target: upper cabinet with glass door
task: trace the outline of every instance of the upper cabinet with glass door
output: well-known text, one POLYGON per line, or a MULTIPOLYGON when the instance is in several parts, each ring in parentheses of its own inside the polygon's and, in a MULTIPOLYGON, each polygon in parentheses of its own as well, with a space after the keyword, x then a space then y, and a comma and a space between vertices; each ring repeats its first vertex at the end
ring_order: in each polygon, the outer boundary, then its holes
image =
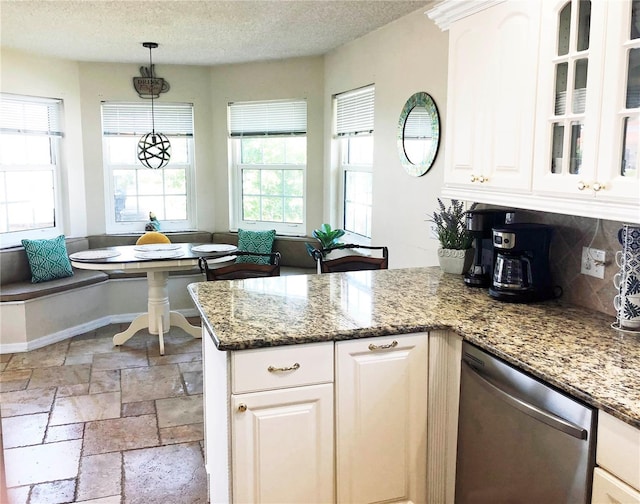
POLYGON ((637 133, 640 92, 640 70, 633 66, 640 63, 640 41, 633 27, 632 5, 638 1, 545 0, 541 34, 537 106, 536 139, 533 185, 533 194, 563 196, 564 200, 555 200, 559 209, 572 213, 624 220, 636 220, 640 217, 625 213, 636 211, 640 200, 637 171, 637 133))

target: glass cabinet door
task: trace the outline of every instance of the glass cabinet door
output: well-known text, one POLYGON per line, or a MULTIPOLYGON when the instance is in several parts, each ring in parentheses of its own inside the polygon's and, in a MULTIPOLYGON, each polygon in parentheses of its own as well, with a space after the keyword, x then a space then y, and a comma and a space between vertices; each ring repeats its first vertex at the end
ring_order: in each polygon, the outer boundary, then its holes
POLYGON ((555 100, 551 129, 552 135, 550 164, 549 169, 552 174, 560 174, 567 173, 577 175, 581 173, 583 161, 583 134, 585 127, 587 80, 589 68, 589 52, 591 13, 591 0, 574 0, 566 3, 558 14, 557 26, 558 26, 556 51, 554 56, 555 100))
POLYGON ((626 60, 626 78, 625 101, 624 109, 621 114, 622 140, 622 146, 620 156, 619 171, 617 175, 634 179, 638 177, 638 162, 640 114, 640 0, 633 0, 630 4, 629 26, 627 30, 628 36, 623 48, 627 54, 626 60))

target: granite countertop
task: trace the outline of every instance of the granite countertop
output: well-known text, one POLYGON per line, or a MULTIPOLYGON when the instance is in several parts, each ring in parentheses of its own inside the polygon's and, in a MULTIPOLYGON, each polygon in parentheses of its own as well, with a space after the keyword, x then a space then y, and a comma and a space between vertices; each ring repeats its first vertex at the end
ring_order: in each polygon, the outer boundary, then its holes
POLYGON ((486 289, 467 288, 461 276, 444 274, 437 268, 410 268, 320 275, 297 275, 234 281, 201 282, 189 285, 189 290, 203 319, 203 323, 221 351, 236 350, 323 341, 333 341, 443 329, 455 331, 468 341, 580 399, 640 429, 640 335, 621 333, 611 328, 613 320, 610 316, 568 305, 556 300, 529 304, 504 303, 490 298, 486 289))

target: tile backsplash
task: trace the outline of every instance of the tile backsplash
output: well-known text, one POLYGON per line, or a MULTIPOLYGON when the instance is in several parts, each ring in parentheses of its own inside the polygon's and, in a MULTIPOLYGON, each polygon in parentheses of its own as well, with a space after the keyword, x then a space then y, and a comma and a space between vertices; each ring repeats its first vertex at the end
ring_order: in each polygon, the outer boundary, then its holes
POLYGON ((623 223, 619 222, 543 212, 537 212, 525 210, 516 210, 515 222, 529 222, 542 223, 553 226, 555 230, 551 244, 550 257, 551 270, 554 280, 563 290, 562 298, 569 303, 611 315, 613 321, 617 315, 613 304, 613 298, 618 293, 613 284, 613 277, 618 270, 615 260, 615 252, 622 249, 617 234, 623 223), (601 279, 581 274, 581 265, 582 249, 585 245, 606 251, 605 277, 601 279))

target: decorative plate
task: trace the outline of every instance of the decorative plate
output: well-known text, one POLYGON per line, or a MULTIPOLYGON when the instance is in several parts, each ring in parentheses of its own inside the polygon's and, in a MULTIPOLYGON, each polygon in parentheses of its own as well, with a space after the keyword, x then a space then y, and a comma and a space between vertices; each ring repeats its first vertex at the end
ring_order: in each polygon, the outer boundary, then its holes
POLYGON ((142 251, 146 252, 153 251, 161 251, 176 250, 181 248, 181 244, 145 244, 143 245, 137 245, 133 248, 138 251, 142 251))
POLYGON ((79 251, 68 256, 71 260, 88 261, 100 259, 104 259, 119 256, 120 252, 114 250, 102 249, 96 249, 92 250, 79 251))
POLYGON ((191 248, 193 252, 208 253, 220 253, 229 252, 237 250, 236 246, 228 244, 206 244, 202 245, 199 245, 191 248))
POLYGON ((175 258, 183 256, 184 252, 181 250, 153 250, 151 251, 145 251, 137 252, 134 254, 136 258, 143 259, 164 259, 175 258))

